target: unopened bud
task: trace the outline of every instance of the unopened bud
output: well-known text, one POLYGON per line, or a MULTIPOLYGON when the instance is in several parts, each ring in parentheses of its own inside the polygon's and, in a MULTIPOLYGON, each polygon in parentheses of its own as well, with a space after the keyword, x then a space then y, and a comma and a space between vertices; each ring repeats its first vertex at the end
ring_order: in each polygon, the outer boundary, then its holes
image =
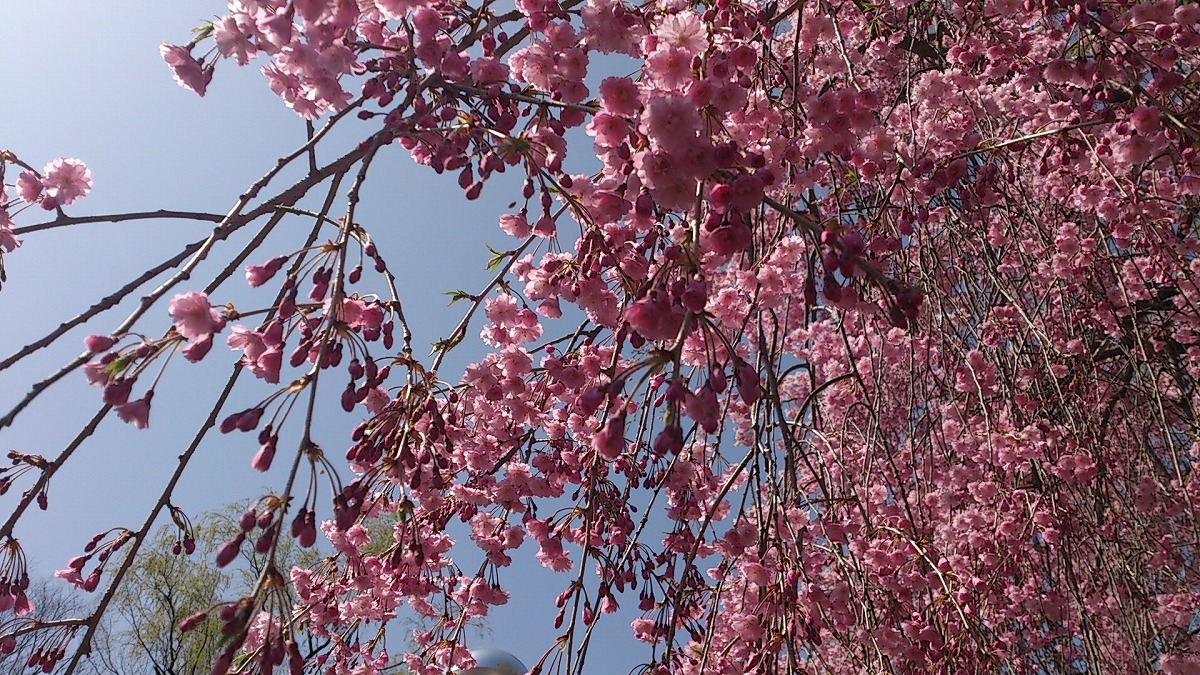
POLYGON ((239 520, 239 526, 242 532, 248 532, 254 528, 257 518, 257 512, 253 509, 251 509, 244 513, 243 513, 239 520))
POLYGON ((181 632, 188 632, 207 619, 208 615, 207 611, 201 611, 187 617, 179 623, 178 627, 181 632))
POLYGON ((86 337, 84 341, 85 347, 94 354, 106 351, 112 347, 117 341, 111 337, 97 334, 93 334, 86 337))
POLYGON ((239 553, 241 544, 243 543, 245 537, 244 533, 239 533, 234 539, 224 544, 219 550, 216 557, 216 564, 219 568, 223 568, 233 561, 239 553))

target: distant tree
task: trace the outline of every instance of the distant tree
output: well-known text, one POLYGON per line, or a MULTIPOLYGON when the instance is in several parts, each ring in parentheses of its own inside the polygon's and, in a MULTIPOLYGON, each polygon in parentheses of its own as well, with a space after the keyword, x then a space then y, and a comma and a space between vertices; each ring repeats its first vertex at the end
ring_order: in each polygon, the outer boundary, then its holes
MULTIPOLYGON (((241 547, 237 559, 220 568, 211 563, 225 542, 247 532, 256 506, 244 501, 201 516, 195 525, 175 511, 175 523, 162 527, 144 547, 97 629, 90 658, 74 670, 87 675, 206 675, 229 637, 222 634, 219 622, 200 619, 214 608, 237 607, 239 603, 223 603, 222 598, 249 596, 264 579, 288 574, 293 566, 310 566, 322 558, 318 549, 303 550, 291 540, 285 540, 271 556, 252 547, 241 547)), ((15 673, 27 668, 41 668, 43 659, 31 657, 51 652, 68 643, 77 619, 93 611, 81 596, 70 594, 66 581, 73 581, 72 567, 58 573, 63 579, 34 580, 25 591, 39 618, 18 617, 0 625, 0 629, 26 629, 0 651, 0 673, 15 673), (59 621, 65 622, 59 632, 32 629, 59 621)), ((322 648, 324 641, 301 630, 296 632, 297 653, 308 656, 322 648)), ((50 673, 66 673, 67 664, 53 658, 45 661, 50 673)), ((281 598, 295 602, 287 584, 278 586, 281 598)), ((248 667, 250 659, 244 653, 236 665, 248 667)))
MULTIPOLYGON (((79 595, 71 593, 67 586, 56 580, 43 578, 32 581, 26 592, 38 613, 38 621, 48 623, 85 615, 90 609, 79 595)), ((29 666, 31 660, 39 649, 45 649, 49 641, 44 634, 26 633, 14 639, 7 641, 7 645, 0 645, 0 673, 16 673, 29 666)), ((0 632, 8 632, 8 629, 32 626, 32 620, 23 616, 0 622, 0 632)))
POLYGON ((115 675, 142 673, 158 675, 207 675, 222 638, 217 625, 205 622, 186 632, 179 630, 179 624, 188 617, 211 608, 235 585, 232 575, 211 565, 210 555, 217 537, 216 518, 209 516, 196 532, 196 552, 192 555, 172 551, 179 544, 174 527, 164 527, 147 546, 128 574, 128 581, 114 600, 109 620, 102 624, 91 660, 98 671, 115 675))

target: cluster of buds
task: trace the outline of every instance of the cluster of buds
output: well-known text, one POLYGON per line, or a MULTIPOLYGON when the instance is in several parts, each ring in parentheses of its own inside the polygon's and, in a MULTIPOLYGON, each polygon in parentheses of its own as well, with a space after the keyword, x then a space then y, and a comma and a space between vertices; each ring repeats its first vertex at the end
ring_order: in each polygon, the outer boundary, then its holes
POLYGON ((173 321, 172 329, 161 339, 153 341, 141 336, 141 341, 124 348, 114 349, 126 335, 114 336, 94 334, 85 337, 84 344, 89 353, 99 357, 84 366, 84 374, 90 384, 103 388, 103 399, 106 404, 113 406, 121 419, 140 429, 146 429, 154 390, 153 384, 140 399, 130 400, 133 386, 148 364, 164 353, 178 349, 188 361, 198 362, 208 354, 213 344, 213 335, 223 330, 227 321, 225 313, 232 311, 232 307, 214 308, 205 293, 192 291, 174 296, 169 303, 168 312, 173 321))
POLYGON ((390 366, 379 368, 374 359, 367 357, 364 363, 355 358, 351 360, 347 368, 350 378, 349 382, 341 397, 341 403, 344 410, 350 412, 356 403, 361 403, 385 381, 390 372, 390 366))
POLYGON ((55 576, 64 580, 87 592, 94 592, 99 584, 104 569, 113 554, 132 539, 134 535, 133 531, 123 528, 114 528, 94 536, 84 548, 85 554, 69 559, 67 568, 55 572, 55 576), (82 573, 84 569, 93 558, 99 563, 85 578, 82 573))
POLYGON ((291 674, 298 675, 303 671, 304 663, 291 631, 282 629, 286 622, 281 622, 266 609, 271 606, 286 607, 290 601, 283 592, 287 584, 274 566, 269 566, 254 594, 201 611, 187 617, 178 626, 181 633, 193 630, 215 613, 218 621, 223 651, 217 656, 211 672, 215 675, 225 675, 231 668, 235 660, 246 664, 257 662, 258 672, 271 673, 286 660, 291 674), (244 656, 237 656, 240 650, 244 656))
POLYGON ((262 498, 241 515, 239 521, 239 532, 219 548, 216 558, 217 567, 225 567, 236 558, 247 538, 252 536, 257 528, 258 534, 254 539, 254 551, 259 554, 265 554, 269 552, 279 532, 286 509, 286 501, 274 495, 269 495, 262 498))
MULTIPOLYGON (((39 642, 25 661, 25 666, 32 669, 36 668, 45 673, 53 672, 58 664, 64 657, 78 629, 79 625, 57 625, 50 628, 38 631, 39 642)), ((0 654, 9 654, 15 651, 18 644, 17 637, 10 632, 10 636, 0 641, 0 654)), ((24 619, 25 624, 36 626, 38 622, 24 619)))
POLYGON ((177 537, 172 546, 172 554, 177 555, 185 554, 190 555, 194 552, 196 547, 194 527, 184 512, 173 505, 167 505, 173 522, 177 528, 177 537))
MULTIPOLYGON (((7 457, 11 462, 12 466, 0 468, 0 495, 4 495, 18 478, 26 473, 35 469, 44 471, 48 465, 44 457, 38 455, 26 454, 13 450, 8 452, 7 457)), ((39 508, 44 511, 48 506, 48 498, 44 484, 36 497, 39 508)))
POLYGON ((828 248, 821 258, 824 271, 823 294, 830 303, 838 303, 844 299, 843 286, 838 277, 849 280, 861 274, 862 257, 867 251, 867 242, 858 231, 836 229, 825 229, 821 235, 821 243, 828 248))
POLYGON ((116 338, 102 335, 89 335, 84 342, 88 351, 100 357, 84 365, 84 374, 89 383, 103 388, 102 398, 105 404, 113 406, 120 418, 140 429, 146 428, 153 394, 153 388, 146 391, 141 399, 130 400, 134 384, 145 367, 162 352, 163 345, 159 342, 145 341, 124 348, 114 349, 120 341, 116 338))
MULTIPOLYGON (((279 438, 272 423, 268 423, 259 431, 257 439, 260 446, 251 463, 252 468, 264 472, 269 470, 276 452, 279 438)), ((246 432, 254 430, 258 425, 266 411, 265 405, 260 405, 232 414, 222 420, 219 426, 220 433, 229 433, 234 430, 246 432)))
POLYGON ((27 562, 20 544, 15 538, 8 536, 0 546, 0 612, 13 611, 18 617, 26 614, 34 609, 34 605, 29 599, 26 593, 30 583, 27 567, 27 562))
POLYGON ((248 596, 235 601, 221 604, 213 608, 192 614, 179 623, 179 631, 184 632, 191 631, 209 618, 215 609, 220 622, 220 631, 225 648, 214 661, 211 672, 215 675, 225 675, 232 667, 234 658, 245 640, 257 603, 254 597, 248 596))

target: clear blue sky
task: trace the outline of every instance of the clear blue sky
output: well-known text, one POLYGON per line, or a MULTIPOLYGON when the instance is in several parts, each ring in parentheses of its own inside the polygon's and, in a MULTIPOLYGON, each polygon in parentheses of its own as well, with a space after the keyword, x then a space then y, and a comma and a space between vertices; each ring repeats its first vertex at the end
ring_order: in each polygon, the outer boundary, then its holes
MULTIPOLYGON (((177 87, 158 55, 159 42, 185 43, 193 26, 225 9, 219 0, 127 1, 45 1, 0 5, 0 145, 37 167, 61 155, 83 159, 94 173, 94 192, 70 211, 74 215, 167 208, 225 212, 244 188, 303 140, 304 126, 267 88, 256 67, 241 69, 222 62, 205 99, 177 87)), ((25 518, 18 530, 37 572, 48 576, 99 530, 118 525, 136 528, 204 414, 236 355, 219 342, 203 365, 173 363, 155 397, 150 430, 139 432, 114 420, 105 423, 50 485, 51 512, 25 518)), ((480 288, 486 279, 484 241, 511 246, 495 226, 495 218, 518 191, 512 179, 488 185, 478 203, 466 203, 453 180, 415 166, 398 146, 375 167, 359 219, 372 230, 398 278, 419 350, 450 331, 461 310, 447 307, 441 290, 480 288)), ((89 225, 28 236, 23 247, 4 258, 10 279, 0 294, 0 358, 54 328, 144 268, 204 234, 206 225, 185 221, 157 221, 137 224, 89 225)), ((493 614, 489 642, 504 647, 531 665, 552 640, 553 598, 569 580, 542 570, 527 548, 501 578, 514 594, 511 603, 493 614)), ((248 467, 255 448, 253 438, 212 436, 185 476, 174 502, 195 514, 282 485, 282 461, 265 477, 248 467)), ((75 374, 59 384, 0 434, 0 447, 54 457, 100 405, 99 393, 75 374)), ((78 354, 84 334, 108 331, 127 315, 128 302, 26 362, 0 374, 0 408, 7 411, 32 382, 78 354)), ((628 636, 629 613, 623 612, 597 628, 588 672, 625 673, 647 655, 628 636)), ((319 442, 336 457, 347 444, 346 430, 359 418, 338 414, 323 421, 319 442)), ((470 346, 449 361, 443 375, 453 380, 466 361, 483 353, 470 346)), ((152 335, 167 327, 166 306, 153 309, 143 326, 152 335)), ((265 392, 260 385, 239 387, 236 399, 249 406, 265 392)), ((7 513, 22 486, 0 499, 0 512, 7 513)), ((340 154, 354 139, 346 137, 323 156, 340 154)), ((193 288, 206 284, 211 265, 194 276, 193 288)), ((290 250, 286 234, 267 252, 290 250)), ((28 212, 17 223, 25 226, 41 215, 28 212)), ((228 256, 234 242, 215 257, 228 256)))

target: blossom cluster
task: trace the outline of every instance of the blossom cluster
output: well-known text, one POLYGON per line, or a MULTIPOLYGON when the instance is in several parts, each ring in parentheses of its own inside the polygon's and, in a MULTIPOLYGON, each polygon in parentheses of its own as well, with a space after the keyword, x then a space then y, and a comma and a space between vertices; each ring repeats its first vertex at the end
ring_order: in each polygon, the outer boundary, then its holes
MULTIPOLYGON (((37 205, 45 210, 54 210, 74 204, 89 193, 92 187, 92 174, 83 161, 73 158, 59 158, 47 163, 39 173, 7 152, 0 152, 0 254, 14 251, 21 243, 15 232, 14 209, 17 203, 37 205), (17 202, 10 201, 8 184, 4 183, 6 165, 11 162, 23 169, 12 186, 15 190, 17 202)), ((4 270, 0 265, 0 278, 4 270)))
MULTIPOLYGON (((271 393, 219 423, 220 432, 259 432, 253 469, 270 469, 294 403, 345 368, 342 409, 367 412, 344 456, 353 475, 343 479, 304 421, 290 480, 306 470, 309 488, 262 499, 217 557, 228 565, 246 544, 266 553, 285 535, 309 547, 321 532, 338 555, 326 565, 289 571, 299 607, 275 607, 259 594, 224 605, 219 617, 231 637, 217 671, 240 649, 267 668, 291 658, 287 630, 298 623, 328 646, 318 659, 325 672, 380 672, 390 660, 380 641, 363 637, 407 607, 427 620, 403 663, 417 675, 465 665, 462 626, 511 601, 503 583, 519 547, 565 579, 539 672, 565 648, 581 673, 592 625, 621 616, 647 646, 643 670, 650 673, 1059 671, 1076 668, 1183 673, 1200 667, 1195 539, 1200 495, 1200 297, 1199 6, 1192 2, 985 0, 937 3, 518 0, 512 11, 439 0, 235 0, 189 44, 162 50, 179 83, 203 95, 222 59, 244 66, 259 58, 268 84, 299 117, 332 125, 354 117, 370 134, 354 151, 266 201, 258 215, 307 217, 336 236, 245 269, 251 288, 278 283, 278 296, 259 311, 216 307, 198 290, 173 296, 165 338, 91 336, 86 374, 122 418, 145 427, 154 388, 130 402, 132 385, 154 360, 177 349, 198 362, 231 320, 227 344, 271 393), (471 200, 496 173, 518 172, 522 189, 498 224, 515 248, 492 253, 496 278, 482 293, 454 293, 470 305, 462 324, 419 360, 387 265, 353 210, 374 156, 391 150, 452 177, 471 200), (356 174, 344 217, 294 208, 299 189, 356 174), (452 385, 439 374, 446 353, 475 333, 488 349, 452 385), (485 562, 471 570, 459 565, 461 547, 476 546, 485 562), (597 167, 592 175, 570 172, 581 148, 597 167), (383 517, 394 524, 381 538, 362 522, 383 517), (324 482, 332 496, 332 518, 319 519, 324 482)), ((65 161, 16 184, 22 200, 52 209, 82 196, 87 170, 65 161)))
MULTIPOLYGON (((337 2, 234 2, 212 29, 219 55, 243 65, 263 53, 270 87, 309 120, 353 106, 420 164, 455 174, 468 199, 494 174, 514 167, 527 175, 521 198, 499 228, 526 244, 500 257, 509 275, 502 292, 468 297, 483 310, 482 341, 492 349, 452 387, 418 378, 386 392, 367 376, 375 400, 346 457, 382 505, 404 513, 387 553, 371 555, 351 519, 322 528, 349 564, 325 574, 293 573, 312 630, 333 640, 330 658, 369 666, 379 654, 362 652, 343 627, 386 620, 400 602, 441 621, 407 662, 412 672, 437 672, 457 657, 455 626, 509 600, 495 580, 523 544, 555 572, 601 561, 559 599, 567 641, 637 592, 634 636, 662 648, 647 665, 655 673, 1035 668, 1057 661, 1181 669, 1200 661, 1200 649, 1181 632, 1192 620, 1187 545, 1175 543, 1196 516, 1189 506, 1147 520, 1153 504, 1179 503, 1194 491, 1194 382, 1198 372, 1195 212, 1200 186, 1190 109, 1199 35, 1193 3, 996 3, 792 5, 518 1, 512 25, 437 0, 337 2), (457 517, 489 561, 478 575, 458 570, 445 529, 457 517), (564 171, 569 129, 586 132, 601 169, 591 177, 564 171), (641 533, 634 504, 660 499, 670 524, 661 540, 641 533), (560 340, 539 342, 571 305, 590 326, 560 340), (637 76, 597 75, 600 56, 622 59, 637 76), (1139 429, 1132 419, 1152 401, 1160 414, 1139 429), (362 100, 347 92, 360 77, 362 100)), ((277 383, 285 331, 278 320, 257 331, 238 326, 229 340, 255 375, 277 383)), ((309 319, 294 324, 306 339, 291 361, 318 363, 342 347, 309 319)), ((343 305, 342 322, 350 333, 376 331, 383 312, 369 305, 343 305)), ((213 64, 180 63, 167 58, 185 84, 202 93, 213 64)), ((283 261, 248 271, 252 286, 269 280, 283 261)), ((353 380, 344 397, 347 410, 367 395, 353 380)), ((315 298, 330 280, 313 277, 315 298)))

